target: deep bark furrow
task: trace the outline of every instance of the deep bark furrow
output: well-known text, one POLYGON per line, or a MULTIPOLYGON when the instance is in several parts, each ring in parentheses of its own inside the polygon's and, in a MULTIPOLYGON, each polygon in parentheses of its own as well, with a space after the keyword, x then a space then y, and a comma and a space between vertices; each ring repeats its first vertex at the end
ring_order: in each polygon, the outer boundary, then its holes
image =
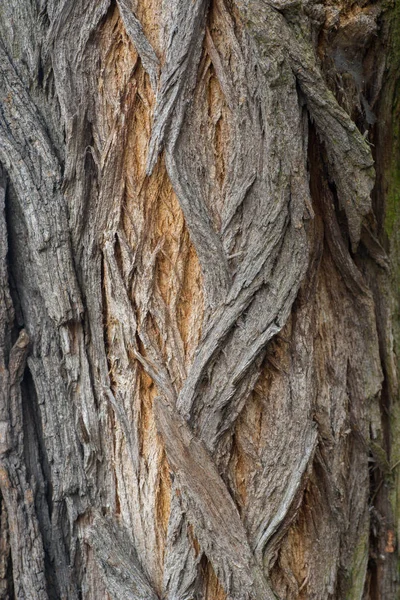
POLYGON ((61 183, 61 173, 59 164, 38 112, 16 72, 4 48, 0 44, 0 60, 2 105, 0 158, 9 173, 16 191, 26 223, 31 248, 37 267, 38 282, 50 316, 58 323, 79 319, 82 309, 79 292, 72 263, 72 257, 69 238, 65 203, 60 191, 61 183))
POLYGON ((5 191, 5 177, 1 171, 0 190, 0 285, 2 291, 0 297, 0 368, 2 375, 2 382, 0 398, 0 489, 9 525, 10 544, 15 595, 20 599, 47 600, 46 582, 44 564, 44 552, 41 533, 35 510, 33 491, 27 476, 23 453, 24 443, 21 383, 25 368, 29 342, 29 338, 25 330, 21 331, 15 344, 10 348, 9 328, 12 321, 12 304, 9 291, 8 272, 6 259, 7 253, 7 234, 4 209, 5 191))
MULTIPOLYGON (((262 2, 255 2, 245 8, 245 13, 251 24, 251 29, 256 40, 261 64, 264 68, 268 68, 268 61, 264 59, 265 53, 277 42, 289 58, 289 63, 304 95, 310 115, 316 126, 319 136, 324 140, 333 176, 338 192, 340 200, 347 215, 349 231, 353 247, 356 247, 360 239, 363 219, 371 210, 371 193, 374 183, 373 159, 370 147, 346 112, 340 107, 334 96, 327 86, 319 70, 313 49, 310 28, 302 6, 291 11, 288 5, 290 25, 286 19, 283 5, 283 13, 262 2), (264 27, 267 22, 269 27, 264 27)), ((374 15, 365 18, 373 25, 374 15)))

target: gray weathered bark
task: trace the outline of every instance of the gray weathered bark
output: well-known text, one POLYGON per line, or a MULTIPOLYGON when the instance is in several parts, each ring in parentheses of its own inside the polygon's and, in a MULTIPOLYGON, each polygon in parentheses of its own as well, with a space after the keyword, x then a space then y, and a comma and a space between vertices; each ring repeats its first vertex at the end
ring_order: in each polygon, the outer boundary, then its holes
POLYGON ((395 600, 399 595, 397 538, 400 532, 397 379, 393 338, 398 330, 392 273, 400 258, 397 241, 384 219, 394 184, 390 157, 400 157, 394 131, 398 70, 392 66, 400 55, 395 42, 399 12, 378 3, 337 1, 321 4, 306 0, 98 0, 10 0, 0 6, 0 489, 1 493, 0 598, 36 599, 297 600, 395 600))

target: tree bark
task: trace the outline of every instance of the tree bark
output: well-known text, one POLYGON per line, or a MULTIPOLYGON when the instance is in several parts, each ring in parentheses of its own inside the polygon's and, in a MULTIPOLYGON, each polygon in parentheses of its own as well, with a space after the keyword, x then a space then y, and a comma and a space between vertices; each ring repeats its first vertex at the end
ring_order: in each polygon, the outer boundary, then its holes
POLYGON ((397 381, 400 332, 398 292, 400 281, 400 173, 398 8, 371 1, 316 3, 305 0, 97 0, 8 0, 0 9, 0 599, 137 600, 394 600, 399 597, 400 473, 400 410, 397 381))

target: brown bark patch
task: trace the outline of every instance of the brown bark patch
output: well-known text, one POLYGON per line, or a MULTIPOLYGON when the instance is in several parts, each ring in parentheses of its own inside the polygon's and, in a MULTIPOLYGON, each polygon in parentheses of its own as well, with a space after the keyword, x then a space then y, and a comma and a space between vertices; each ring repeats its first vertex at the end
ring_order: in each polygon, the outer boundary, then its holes
POLYGON ((206 562, 204 569, 204 600, 226 600, 227 596, 220 584, 211 564, 208 560, 206 562))

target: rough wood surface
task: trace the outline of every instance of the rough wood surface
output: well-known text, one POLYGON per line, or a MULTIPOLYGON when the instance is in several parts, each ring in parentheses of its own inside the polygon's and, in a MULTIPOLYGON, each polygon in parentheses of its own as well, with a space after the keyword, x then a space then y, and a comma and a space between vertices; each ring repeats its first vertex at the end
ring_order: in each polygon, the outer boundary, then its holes
POLYGON ((399 475, 397 377, 393 341, 396 331, 391 264, 399 258, 382 225, 391 189, 386 141, 393 129, 398 73, 393 67, 397 11, 375 2, 284 0, 32 0, 7 0, 0 8, 0 599, 145 600, 395 600, 400 592, 398 572, 399 475))

